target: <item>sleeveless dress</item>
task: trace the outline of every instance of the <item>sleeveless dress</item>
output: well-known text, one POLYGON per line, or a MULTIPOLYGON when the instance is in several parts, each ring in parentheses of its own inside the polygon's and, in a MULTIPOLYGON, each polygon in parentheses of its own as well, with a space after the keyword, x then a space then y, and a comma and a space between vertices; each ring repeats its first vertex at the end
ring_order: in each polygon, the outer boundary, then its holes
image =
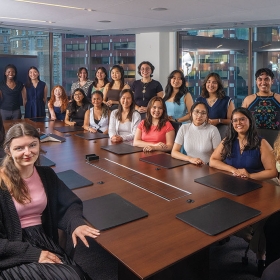
POLYGON ((57 121, 58 120, 65 120, 66 110, 65 112, 61 112, 61 108, 59 107, 54 106, 53 108, 56 116, 57 121))
POLYGON ((45 82, 41 81, 38 82, 36 89, 33 85, 33 83, 30 87, 26 87, 27 101, 25 107, 25 118, 41 117, 45 117, 46 116, 44 99, 44 91, 46 84, 45 82))
POLYGON ((257 129, 258 128, 269 129, 280 130, 280 104, 275 98, 275 92, 272 96, 264 98, 256 94, 256 97, 252 103, 248 106, 248 110, 254 115, 256 122, 257 129))
POLYGON ((185 96, 184 94, 180 99, 180 105, 174 102, 170 102, 166 101, 165 103, 167 108, 167 115, 173 117, 173 119, 177 119, 182 117, 186 115, 187 113, 187 108, 184 100, 185 96))
MULTIPOLYGON (((119 101, 119 98, 120 92, 123 90, 109 89, 107 93, 107 100, 118 101, 119 101)), ((110 111, 114 110, 118 108, 118 105, 117 104, 113 104, 110 108, 109 106, 110 111)))

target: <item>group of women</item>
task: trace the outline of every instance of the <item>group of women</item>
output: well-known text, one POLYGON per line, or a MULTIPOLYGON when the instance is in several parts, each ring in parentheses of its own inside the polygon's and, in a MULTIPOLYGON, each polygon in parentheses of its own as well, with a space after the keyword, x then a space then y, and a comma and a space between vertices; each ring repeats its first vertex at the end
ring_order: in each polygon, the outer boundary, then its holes
MULTIPOLYGON (((218 169, 230 172, 234 176, 259 180, 274 179, 277 175, 276 164, 273 150, 266 140, 257 135, 255 121, 250 111, 245 108, 234 108, 232 100, 224 94, 221 78, 216 73, 210 73, 203 83, 201 96, 194 102, 186 87, 185 79, 181 71, 175 70, 169 76, 164 96, 160 83, 152 79, 154 68, 150 62, 144 61, 137 67, 142 79, 134 82, 131 89, 123 82, 124 73, 122 67, 116 64, 111 70, 112 81, 108 82, 106 70, 100 67, 96 72, 95 82, 89 83, 87 71, 83 68, 78 73, 79 79, 78 84, 72 86, 73 91, 69 103, 65 90, 60 86, 53 87, 48 104, 51 118, 65 121, 69 125, 79 125, 89 132, 108 133, 112 142, 133 141, 133 145, 142 147, 144 152, 159 151, 171 152, 172 157, 191 162, 196 165, 207 164, 218 169), (222 140, 218 127, 228 123, 228 132, 222 140), (176 136, 172 122, 183 122, 176 136)), ((22 123, 15 125, 8 130, 6 137, 2 137, 4 157, 0 170, 0 253, 1 257, 0 279, 11 279, 17 277, 24 279, 42 278, 53 279, 59 275, 64 279, 88 279, 86 274, 70 259, 58 245, 57 227, 62 228, 71 235, 75 247, 78 237, 88 246, 85 236, 95 238, 101 233, 86 225, 82 217, 81 202, 57 177, 50 168, 37 166, 40 150, 40 138, 36 129, 28 124, 22 123)), ((22 93, 24 103, 31 114, 35 110, 41 110, 35 100, 29 101, 28 94, 33 95, 41 88, 43 102, 46 102, 46 84, 40 81, 38 69, 29 69, 29 82, 24 86, 16 80, 16 70, 10 65, 5 71, 4 82, 0 84, 1 98, 1 114, 3 119, 19 117, 20 113, 17 108, 19 101, 12 103, 10 95, 12 90, 22 93)), ((276 224, 272 217, 266 227, 266 233, 276 224)), ((271 245, 268 253, 271 263, 278 255, 271 252, 271 245)))

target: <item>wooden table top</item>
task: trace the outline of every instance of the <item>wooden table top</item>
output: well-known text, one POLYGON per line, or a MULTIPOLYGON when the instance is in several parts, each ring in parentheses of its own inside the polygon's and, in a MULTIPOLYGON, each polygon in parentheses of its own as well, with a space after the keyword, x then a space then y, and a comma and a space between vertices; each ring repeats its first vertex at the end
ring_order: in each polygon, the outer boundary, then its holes
MULTIPOLYGON (((153 165, 141 161, 138 159, 152 154, 142 152, 126 155, 118 155, 105 151, 99 147, 111 144, 109 139, 87 140, 75 136, 75 132, 65 134, 55 131, 54 126, 64 126, 63 122, 55 121, 44 123, 39 123, 26 120, 19 120, 30 123, 43 132, 55 134, 66 137, 66 142, 61 143, 53 142, 42 143, 42 148, 47 152, 45 156, 56 163, 54 169, 57 173, 71 168, 88 179, 94 182, 93 186, 73 190, 82 200, 86 200, 110 193, 116 193, 149 213, 148 217, 102 232, 96 241, 133 272, 142 280, 154 274, 208 246, 236 232, 241 229, 262 219, 279 210, 280 194, 280 188, 265 182, 262 183, 263 187, 259 189, 240 196, 235 196, 195 183, 193 179, 221 171, 206 166, 198 167, 190 164, 170 169, 158 168, 153 165), (215 236, 210 236, 176 219, 176 214, 199 206, 222 197, 226 197, 259 210, 263 213, 250 220, 221 233, 215 236), (85 161, 85 154, 96 154, 100 157, 100 161, 94 161, 89 163, 85 161), (186 203, 190 197, 195 203, 186 203), (105 184, 97 184, 102 180, 105 184)), ((6 130, 17 121, 4 121, 6 130)))

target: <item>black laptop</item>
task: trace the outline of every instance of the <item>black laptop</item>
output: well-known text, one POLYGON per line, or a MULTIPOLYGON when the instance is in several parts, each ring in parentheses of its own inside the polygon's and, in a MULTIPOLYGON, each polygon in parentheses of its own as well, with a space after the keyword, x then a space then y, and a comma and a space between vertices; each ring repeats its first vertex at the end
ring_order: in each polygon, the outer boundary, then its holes
POLYGON ((259 210, 249 207, 226 198, 221 198, 216 200, 198 207, 176 215, 177 218, 188 224, 209 235, 216 235, 226 230, 261 214, 259 210))
POLYGON ((172 158, 170 154, 163 153, 165 154, 158 154, 146 157, 141 158, 138 160, 145 162, 158 166, 164 168, 168 169, 173 168, 180 166, 185 165, 189 163, 188 161, 183 161, 178 159, 172 158))
POLYGON ((83 213, 85 218, 96 228, 100 230, 106 230, 123 224, 143 218, 148 216, 148 213, 133 204, 115 193, 110 194, 106 195, 89 200, 83 202, 83 213))
POLYGON ((229 193, 233 195, 239 196, 262 187, 262 185, 258 183, 254 182, 250 180, 237 177, 227 174, 220 172, 199 178, 198 178, 194 180, 196 182, 213 188, 219 190, 229 193))

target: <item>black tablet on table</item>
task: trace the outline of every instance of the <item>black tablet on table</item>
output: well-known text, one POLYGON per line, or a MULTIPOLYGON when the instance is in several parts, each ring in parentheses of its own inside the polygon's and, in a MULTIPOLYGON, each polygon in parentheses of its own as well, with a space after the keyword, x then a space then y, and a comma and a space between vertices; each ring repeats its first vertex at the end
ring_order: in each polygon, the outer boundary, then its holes
POLYGON ((106 230, 123 224, 143 218, 148 216, 148 213, 133 204, 115 193, 110 193, 110 194, 88 200, 83 202, 83 212, 84 216, 88 221, 92 225, 96 228, 100 230, 106 230))
POLYGON ((237 177, 227 174, 220 172, 199 178, 198 178, 194 180, 196 182, 213 188, 219 190, 229 193, 233 195, 239 196, 262 187, 262 185, 258 183, 254 182, 250 180, 237 177))
POLYGON ((152 164, 153 164, 160 167, 169 169, 172 168, 188 164, 189 162, 176 159, 171 157, 171 155, 169 154, 163 153, 165 154, 158 154, 146 157, 141 158, 138 160, 145 162, 152 164))
POLYGON ((93 182, 87 179, 79 174, 73 170, 65 170, 67 171, 59 172, 58 171, 57 175, 65 184, 70 190, 75 189, 87 186, 93 185, 93 182))
POLYGON ((177 218, 188 224, 209 235, 216 235, 226 230, 261 214, 259 210, 249 207, 226 198, 221 198, 211 202, 190 210, 184 212, 176 215, 177 218))

